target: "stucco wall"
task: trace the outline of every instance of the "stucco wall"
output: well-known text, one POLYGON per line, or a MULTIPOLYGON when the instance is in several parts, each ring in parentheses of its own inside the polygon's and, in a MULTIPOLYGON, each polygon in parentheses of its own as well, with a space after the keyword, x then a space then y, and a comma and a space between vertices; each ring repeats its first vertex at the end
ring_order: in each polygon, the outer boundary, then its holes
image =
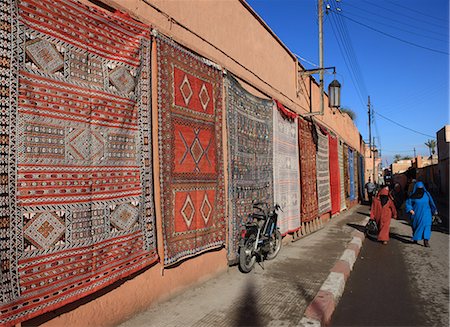
MULTIPOLYGON (((159 12, 141 0, 103 0, 107 5, 126 12, 137 19, 148 24, 199 54, 219 64, 248 83, 245 88, 255 94, 278 99, 288 108, 299 113, 305 113, 311 110, 320 111, 319 89, 317 83, 312 83, 312 90, 309 90, 309 77, 304 78, 306 87, 302 92, 298 92, 299 81, 297 75, 298 63, 294 57, 249 8, 246 4, 237 0, 217 1, 149 1, 166 14, 159 12), (170 21, 168 17, 173 18, 214 45, 210 45, 185 29, 170 21)), ((153 266, 105 294, 94 296, 90 302, 81 304, 75 309, 58 315, 58 317, 47 321, 44 326, 110 326, 120 322, 160 300, 164 299, 185 288, 226 270, 227 264, 225 249, 204 254, 186 261, 174 268, 163 270, 160 264, 153 266)), ((331 110, 327 107, 328 99, 324 96, 325 111, 323 116, 314 117, 340 136, 349 145, 358 151, 360 147, 360 135, 351 118, 337 110, 331 110)), ((161 235, 160 200, 159 190, 155 188, 155 201, 158 235, 161 235)), ((157 97, 153 94, 154 140, 157 140, 157 97)), ((158 176, 158 147, 154 146, 154 169, 155 185, 159 185, 158 176)), ((163 248, 159 236, 159 250, 163 248)), ((89 1, 81 0, 91 5, 89 1)), ((226 141, 224 128, 224 143, 226 141)))

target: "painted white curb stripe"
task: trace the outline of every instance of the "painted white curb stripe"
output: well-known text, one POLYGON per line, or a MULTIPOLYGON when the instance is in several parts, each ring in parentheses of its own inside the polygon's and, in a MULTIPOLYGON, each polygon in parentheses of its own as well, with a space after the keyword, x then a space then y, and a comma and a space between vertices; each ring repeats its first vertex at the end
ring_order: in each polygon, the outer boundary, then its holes
POLYGON ((298 326, 303 327, 321 327, 321 322, 318 320, 313 319, 304 317, 300 320, 300 322, 298 326))
POLYGON ((357 237, 353 237, 353 238, 350 243, 351 244, 355 244, 359 247, 357 248, 361 248, 362 244, 362 242, 361 238, 357 237))
POLYGON ((320 290, 332 293, 334 298, 335 302, 336 303, 343 293, 345 285, 345 281, 344 274, 342 273, 334 272, 330 272, 330 274, 321 287, 320 290))
POLYGON ((354 250, 346 249, 340 259, 341 260, 346 261, 349 265, 351 270, 353 269, 353 265, 356 259, 355 251, 354 250))

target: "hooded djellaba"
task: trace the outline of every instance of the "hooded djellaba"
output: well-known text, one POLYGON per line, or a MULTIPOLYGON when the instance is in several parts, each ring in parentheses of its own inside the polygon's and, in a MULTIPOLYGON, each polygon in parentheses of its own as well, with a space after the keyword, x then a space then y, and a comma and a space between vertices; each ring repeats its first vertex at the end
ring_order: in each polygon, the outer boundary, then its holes
POLYGON ((432 197, 425 187, 423 183, 419 181, 415 183, 413 190, 406 201, 406 212, 411 215, 411 224, 413 232, 412 240, 416 243, 420 240, 424 240, 424 246, 429 248, 429 240, 431 237, 432 215, 437 215, 437 209, 432 197))
POLYGON ((394 204, 389 195, 389 191, 387 187, 380 189, 377 195, 374 199, 372 205, 370 214, 370 218, 376 221, 379 231, 378 237, 378 241, 382 241, 385 246, 389 240, 389 236, 390 224, 392 218, 397 218, 397 211, 394 204))

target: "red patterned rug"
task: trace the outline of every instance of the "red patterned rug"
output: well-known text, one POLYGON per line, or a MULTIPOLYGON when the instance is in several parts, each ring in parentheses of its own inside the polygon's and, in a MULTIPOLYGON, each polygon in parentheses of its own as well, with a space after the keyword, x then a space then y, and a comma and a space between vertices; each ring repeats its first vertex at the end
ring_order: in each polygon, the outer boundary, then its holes
POLYGON ((27 0, 21 1, 1 0, 2 76, 1 126, 2 156, 10 165, 1 167, 3 195, 0 222, 0 249, 1 261, 0 324, 8 326, 44 313, 81 298, 157 261, 154 227, 150 111, 150 28, 122 14, 106 13, 74 1, 27 0))
POLYGON ((223 81, 222 72, 210 63, 161 36, 157 38, 159 77, 159 121, 160 167, 162 211, 164 250, 164 265, 171 265, 181 260, 213 248, 223 246, 225 242, 225 218, 224 169, 222 143, 222 93, 223 81))
POLYGON ((312 123, 301 118, 298 119, 299 133, 299 143, 300 165, 301 193, 301 221, 306 222, 310 221, 318 217, 317 179, 316 164, 316 145, 314 141, 314 136, 315 128, 312 123))
POLYGON ((341 191, 340 182, 340 173, 338 151, 338 140, 337 136, 328 133, 329 145, 329 155, 330 177, 331 201, 332 206, 331 210, 331 214, 333 215, 340 212, 341 205, 340 202, 340 195, 341 191))

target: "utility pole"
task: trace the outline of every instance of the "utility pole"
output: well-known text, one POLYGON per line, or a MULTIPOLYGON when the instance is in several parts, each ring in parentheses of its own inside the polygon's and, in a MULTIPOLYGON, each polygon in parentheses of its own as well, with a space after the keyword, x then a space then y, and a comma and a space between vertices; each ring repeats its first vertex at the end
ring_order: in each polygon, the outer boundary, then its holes
POLYGON ((318 0, 318 17, 319 23, 318 21, 319 51, 319 63, 320 67, 319 76, 320 84, 319 82, 320 90, 320 111, 322 115, 324 112, 324 55, 323 50, 324 52, 323 41, 323 0, 318 0))
MULTIPOLYGON (((373 179, 375 183, 376 178, 375 180, 376 176, 375 167, 375 150, 372 151, 374 151, 373 156, 373 179)), ((372 144, 374 149, 375 147, 375 138, 374 136, 372 144)))
POLYGON ((414 146, 414 158, 416 158, 416 148, 414 146))
POLYGON ((371 144, 372 140, 371 133, 371 111, 370 96, 368 96, 368 117, 369 135, 369 154, 371 159, 372 157, 372 148, 371 144))

